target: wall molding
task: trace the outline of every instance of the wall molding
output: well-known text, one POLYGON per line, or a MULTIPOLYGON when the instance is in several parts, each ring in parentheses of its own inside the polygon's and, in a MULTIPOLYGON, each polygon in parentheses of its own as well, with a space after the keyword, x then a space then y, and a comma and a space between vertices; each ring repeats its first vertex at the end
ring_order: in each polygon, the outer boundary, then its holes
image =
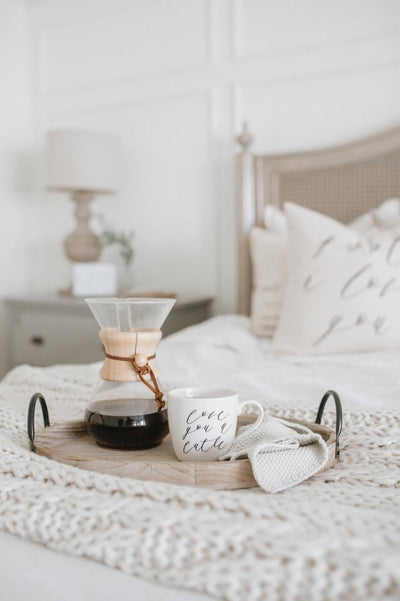
POLYGON ((177 76, 181 73, 189 70, 198 69, 207 65, 211 59, 213 45, 211 38, 211 33, 213 29, 211 21, 213 13, 211 9, 211 0, 195 0, 203 3, 203 31, 204 55, 198 60, 190 60, 180 65, 163 68, 148 67, 147 72, 129 73, 122 77, 115 77, 108 75, 96 80, 84 84, 60 85, 52 86, 49 80, 49 74, 46 68, 46 54, 50 53, 48 36, 58 31, 65 32, 69 30, 73 32, 74 28, 79 28, 86 24, 89 28, 94 25, 108 24, 111 18, 120 19, 124 22, 137 12, 138 8, 132 8, 132 5, 116 11, 107 11, 102 14, 98 14, 95 18, 86 18, 59 23, 41 23, 39 19, 34 20, 34 25, 41 49, 40 50, 41 61, 40 65, 42 93, 49 95, 82 91, 88 89, 107 87, 111 84, 116 85, 139 81, 149 77, 156 78, 164 75, 177 76))
MULTIPOLYGON (((120 102, 121 98, 150 98, 162 91, 162 95, 183 94, 198 89, 209 89, 217 85, 254 84, 264 85, 268 82, 284 83, 288 78, 305 79, 320 77, 341 71, 346 72, 354 72, 396 66, 400 61, 400 35, 386 39, 376 39, 372 42, 359 42, 353 45, 353 53, 349 54, 345 46, 338 54, 335 48, 330 46, 313 55, 298 53, 294 56, 285 56, 263 59, 234 62, 227 60, 220 64, 207 65, 196 69, 183 69, 168 71, 160 74, 127 80, 123 83, 110 82, 106 85, 72 89, 62 92, 47 94, 40 90, 41 102, 47 112, 60 112, 67 110, 79 110, 83 104, 94 108, 120 102)), ((43 70, 39 68, 39 77, 43 78, 43 70)), ((38 51, 43 52, 43 46, 38 51)))
POLYGON ((45 114, 52 118, 65 116, 82 115, 88 113, 95 113, 113 111, 119 108, 123 109, 132 106, 138 105, 178 101, 186 98, 195 97, 203 97, 207 99, 211 93, 211 89, 207 86, 198 86, 191 88, 186 88, 180 91, 166 90, 162 92, 151 91, 147 93, 141 92, 136 95, 130 95, 116 94, 115 96, 95 101, 92 97, 86 101, 80 98, 73 104, 63 97, 59 103, 49 102, 45 103, 45 114))
POLYGON ((322 70, 296 76, 290 75, 274 78, 265 78, 254 81, 238 82, 233 88, 234 120, 236 131, 239 131, 243 121, 249 118, 243 112, 243 104, 241 96, 246 89, 286 86, 288 83, 292 85, 299 82, 310 81, 316 81, 330 78, 332 76, 342 76, 345 78, 351 76, 356 72, 360 74, 369 72, 387 70, 400 70, 400 57, 393 60, 393 62, 383 63, 378 62, 377 64, 361 67, 338 68, 330 70, 322 70))
POLYGON ((352 37, 339 38, 323 43, 289 45, 276 51, 244 52, 244 40, 241 25, 243 21, 243 7, 244 0, 232 0, 232 14, 231 18, 232 24, 232 59, 238 61, 243 61, 278 58, 286 56, 292 56, 298 53, 306 53, 323 51, 329 48, 340 49, 344 45, 349 46, 381 40, 391 37, 396 37, 400 36, 400 31, 399 27, 395 27, 382 30, 373 34, 359 35, 352 37))

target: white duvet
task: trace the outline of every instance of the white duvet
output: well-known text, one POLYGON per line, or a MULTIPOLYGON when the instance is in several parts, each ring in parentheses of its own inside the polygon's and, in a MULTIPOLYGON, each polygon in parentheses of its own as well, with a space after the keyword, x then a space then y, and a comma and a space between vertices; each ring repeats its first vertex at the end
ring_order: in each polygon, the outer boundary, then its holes
POLYGON ((157 353, 163 381, 168 388, 175 385, 212 385, 226 387, 240 392, 244 400, 251 398, 262 402, 266 405, 279 403, 282 407, 291 406, 316 408, 325 390, 334 389, 340 394, 344 408, 400 408, 400 351, 384 351, 354 354, 316 356, 275 356, 270 349, 270 339, 256 338, 249 330, 247 317, 235 315, 215 317, 199 325, 184 330, 163 340, 157 353))

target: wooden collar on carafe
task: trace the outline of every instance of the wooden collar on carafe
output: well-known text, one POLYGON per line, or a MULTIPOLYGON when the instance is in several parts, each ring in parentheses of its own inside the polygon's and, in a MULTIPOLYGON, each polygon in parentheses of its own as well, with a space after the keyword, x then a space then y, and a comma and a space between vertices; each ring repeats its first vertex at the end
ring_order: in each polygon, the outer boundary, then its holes
POLYGON ((163 399, 163 394, 158 385, 157 380, 151 367, 148 362, 156 357, 155 353, 148 357, 142 354, 137 354, 132 357, 123 357, 112 355, 106 352, 105 355, 108 359, 114 360, 130 362, 133 368, 138 375, 143 384, 145 385, 153 392, 158 409, 160 410, 165 406, 165 402, 163 399), (151 382, 145 379, 145 375, 150 375, 151 382))

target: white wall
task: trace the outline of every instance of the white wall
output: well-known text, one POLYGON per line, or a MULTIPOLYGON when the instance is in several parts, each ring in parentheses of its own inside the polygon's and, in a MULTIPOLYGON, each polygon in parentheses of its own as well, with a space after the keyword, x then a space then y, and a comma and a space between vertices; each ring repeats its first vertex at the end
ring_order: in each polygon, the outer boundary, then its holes
MULTIPOLYGON (((95 209, 115 225, 136 230, 134 271, 137 285, 176 289, 179 293, 198 292, 217 296, 217 311, 233 310, 235 303, 235 262, 233 176, 234 136, 246 119, 255 135, 255 150, 275 152, 341 143, 400 124, 400 3, 396 0, 178 0, 36 0, 27 3, 31 25, 38 141, 48 128, 69 125, 110 129, 121 133, 126 149, 125 185, 116 197, 97 200, 95 209)), ((22 213, 31 223, 21 262, 27 261, 30 291, 56 290, 68 283, 68 267, 60 243, 72 226, 72 206, 65 196, 42 193, 31 199, 30 212, 22 213)))
MULTIPOLYGON (((0 206, 1 210, 0 229, 0 299, 6 295, 24 293, 27 289, 28 273, 28 256, 25 241, 25 231, 26 225, 25 214, 29 212, 33 186, 33 168, 31 160, 33 113, 31 82, 32 68, 30 62, 30 26, 24 2, 17 0, 0 0, 0 182, 0 206)), ((4 372, 6 363, 5 352, 6 320, 4 304, 0 302, 0 377, 4 372)))

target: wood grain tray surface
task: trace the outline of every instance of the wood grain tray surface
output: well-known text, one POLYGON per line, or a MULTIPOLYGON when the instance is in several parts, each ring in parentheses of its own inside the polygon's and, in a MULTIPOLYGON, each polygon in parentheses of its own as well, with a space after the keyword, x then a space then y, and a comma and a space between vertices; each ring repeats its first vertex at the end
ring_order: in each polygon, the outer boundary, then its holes
MULTIPOLYGON (((36 452, 50 459, 84 469, 117 476, 214 489, 233 489, 257 487, 248 459, 218 462, 180 462, 175 456, 169 435, 157 448, 143 450, 118 450, 98 446, 87 433, 84 421, 72 421, 42 429, 35 435, 36 452)), ((332 467, 335 463, 335 433, 327 427, 314 423, 298 421, 314 431, 320 433, 328 445, 329 453, 328 461, 323 471, 332 467)), ((256 416, 246 415, 239 417, 238 426, 255 421, 256 416)))

